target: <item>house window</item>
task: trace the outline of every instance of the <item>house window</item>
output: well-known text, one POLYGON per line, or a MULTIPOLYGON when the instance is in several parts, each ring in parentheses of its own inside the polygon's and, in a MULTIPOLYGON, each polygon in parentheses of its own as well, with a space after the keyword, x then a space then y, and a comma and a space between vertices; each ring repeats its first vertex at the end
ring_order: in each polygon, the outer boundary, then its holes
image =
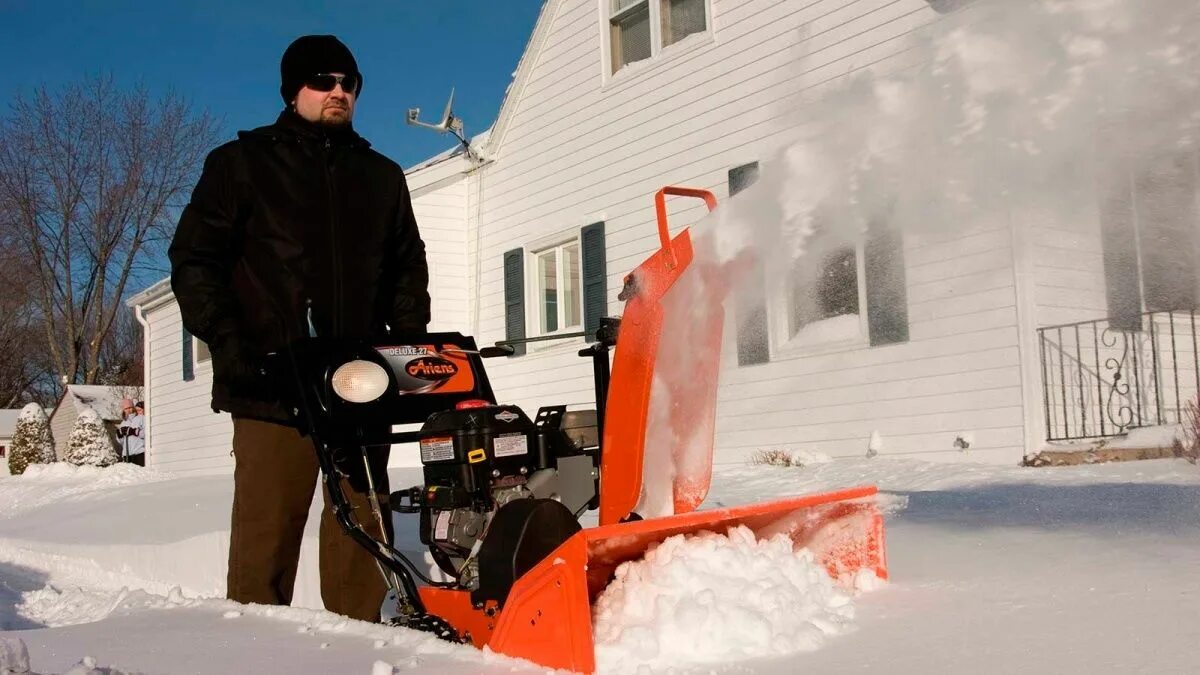
POLYGON ((1200 219, 1200 154, 1186 148, 1149 158, 1140 158, 1131 172, 1126 158, 1109 160, 1114 166, 1105 176, 1100 213, 1108 310, 1113 327, 1125 330, 1141 330, 1142 313, 1193 309, 1200 306, 1200 236, 1196 227, 1200 219))
POLYGON ((690 35, 708 30, 708 0, 601 0, 608 6, 611 64, 613 74, 629 64, 651 58, 664 48, 673 45, 690 35))
POLYGON ((805 326, 814 322, 859 313, 857 254, 853 247, 845 247, 833 251, 825 256, 819 269, 819 275, 811 285, 802 279, 800 283, 794 283, 792 289, 792 300, 790 304, 790 331, 793 336, 805 326))
POLYGON ((196 364, 211 361, 211 354, 208 345, 203 341, 193 336, 193 352, 196 364))
POLYGON ((865 291, 863 256, 861 246, 850 244, 819 244, 819 233, 813 241, 817 250, 811 250, 792 264, 786 275, 786 286, 778 296, 776 315, 779 319, 772 331, 782 352, 807 351, 850 342, 866 342, 866 328, 864 319, 865 291))
MULTIPOLYGON (((528 248, 522 247, 508 250, 503 255, 504 336, 514 347, 514 356, 527 354, 525 340, 531 337, 573 335, 583 331, 589 336, 584 339, 592 342, 603 317, 608 316, 607 251, 605 240, 605 222, 601 220, 578 228, 569 228, 538 240, 528 248)), ((548 348, 560 343, 556 340, 540 341, 548 348)))
POLYGON ((534 307, 539 334, 544 335, 580 328, 582 324, 581 271, 579 243, 577 239, 538 251, 533 254, 534 307))
POLYGON ((845 246, 834 249, 823 256, 814 276, 807 265, 800 261, 791 269, 788 293, 788 318, 789 336, 794 337, 815 324, 838 317, 853 316, 857 318, 860 305, 858 252, 854 246, 845 246))

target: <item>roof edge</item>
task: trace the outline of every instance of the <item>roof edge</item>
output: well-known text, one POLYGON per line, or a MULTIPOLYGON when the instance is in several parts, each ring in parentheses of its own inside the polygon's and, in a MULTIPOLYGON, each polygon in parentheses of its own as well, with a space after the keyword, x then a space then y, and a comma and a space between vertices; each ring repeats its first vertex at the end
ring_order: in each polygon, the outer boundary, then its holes
POLYGON ((125 301, 125 305, 130 308, 135 308, 140 305, 144 307, 163 299, 172 294, 170 280, 169 276, 153 284, 147 288, 131 296, 125 301))
POLYGON ((494 158, 502 142, 515 109, 515 102, 520 98, 530 79, 530 74, 546 40, 550 27, 562 4, 562 0, 545 0, 532 32, 516 68, 514 77, 502 100, 497 116, 485 145, 487 155, 494 158))

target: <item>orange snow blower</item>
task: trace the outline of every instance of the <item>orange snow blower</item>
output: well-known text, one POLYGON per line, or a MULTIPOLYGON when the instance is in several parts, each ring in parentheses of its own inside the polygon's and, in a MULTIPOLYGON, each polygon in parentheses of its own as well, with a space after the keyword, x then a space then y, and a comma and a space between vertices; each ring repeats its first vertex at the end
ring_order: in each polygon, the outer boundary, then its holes
POLYGON ((602 319, 594 332, 505 341, 480 349, 471 338, 452 332, 351 342, 313 337, 276 356, 270 366, 303 431, 312 437, 335 514, 344 530, 374 555, 397 600, 391 622, 555 668, 589 673, 594 670, 591 606, 622 562, 635 560, 667 537, 746 526, 762 539, 784 534, 814 554, 834 578, 847 583, 864 570, 886 579, 883 525, 872 486, 726 508, 699 511, 710 485, 723 309, 737 262, 696 261, 693 238, 687 228, 672 238, 667 225, 666 196, 700 197, 711 211, 717 202, 708 191, 668 186, 655 195, 660 248, 625 278, 621 319, 602 319), (583 336, 592 343, 579 354, 592 360, 596 399, 595 411, 567 411, 565 406, 542 407, 532 420, 518 406, 497 404, 481 359, 513 355, 518 344, 583 336), (372 516, 381 531, 386 509, 420 515, 420 538, 441 575, 435 579, 387 542, 372 536, 353 513, 343 493, 344 461, 366 461, 366 446, 391 442, 419 442, 425 485, 372 497, 372 516), (578 517, 598 508, 599 526, 583 530, 578 517), (392 425, 420 422, 420 431, 395 433, 392 425))

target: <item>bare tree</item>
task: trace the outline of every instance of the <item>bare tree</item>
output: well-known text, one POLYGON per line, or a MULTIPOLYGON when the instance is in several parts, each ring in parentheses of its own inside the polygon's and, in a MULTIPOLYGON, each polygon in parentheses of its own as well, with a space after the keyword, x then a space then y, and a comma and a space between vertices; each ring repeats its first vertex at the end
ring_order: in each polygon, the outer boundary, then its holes
POLYGON ((54 396, 53 375, 48 363, 43 335, 40 329, 39 315, 34 298, 34 269, 27 256, 23 255, 12 214, 16 211, 0 198, 0 408, 10 408, 33 401, 47 406, 54 396))
POLYGON ((103 357, 114 352, 108 345, 118 316, 127 312, 121 301, 139 266, 161 252, 174 228, 175 216, 197 174, 207 150, 217 143, 217 122, 205 112, 195 112, 187 102, 171 93, 153 100, 142 87, 122 91, 111 76, 93 78, 52 93, 42 88, 27 97, 18 92, 7 117, 0 122, 0 201, 12 209, 13 234, 32 267, 33 302, 53 368, 64 382, 95 383, 106 378, 103 357))
POLYGON ((125 392, 120 395, 124 398, 137 398, 136 387, 142 384, 143 371, 142 329, 132 311, 120 311, 116 315, 106 340, 101 344, 99 360, 101 367, 95 379, 95 383, 103 385, 133 387, 133 393, 125 392))

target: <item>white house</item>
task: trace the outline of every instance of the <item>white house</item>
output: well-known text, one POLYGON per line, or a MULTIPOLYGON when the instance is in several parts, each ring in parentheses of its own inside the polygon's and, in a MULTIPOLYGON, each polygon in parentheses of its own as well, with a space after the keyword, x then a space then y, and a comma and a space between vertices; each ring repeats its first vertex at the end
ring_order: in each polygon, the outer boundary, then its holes
MULTIPOLYGON (((787 279, 769 278, 730 312, 717 419, 717 463, 739 463, 761 448, 813 449, 835 456, 862 456, 874 436, 888 455, 1014 463, 1049 441, 1112 436, 1133 427, 1175 422, 1200 382, 1192 329, 1196 296, 1196 166, 1194 153, 1161 165, 1181 189, 1167 196, 1148 194, 1135 175, 1076 218, 967 224, 951 232, 873 230, 860 242, 828 248, 803 293, 787 279), (1149 218, 1145 207, 1174 198, 1171 217, 1149 218)), ((546 0, 494 126, 473 142, 478 158, 454 150, 408 170, 414 207, 430 256, 433 329, 473 333, 481 343, 588 328, 603 314, 619 314, 622 278, 657 247, 651 195, 665 184, 711 189, 722 201, 746 186, 799 122, 772 104, 802 93, 811 100, 859 70, 901 67, 915 32, 965 3, 946 0, 546 0)), ((228 471, 230 423, 208 410, 209 368, 205 349, 184 332, 165 281, 130 300, 146 330, 150 464, 178 471, 228 471)), ((524 354, 487 363, 497 396, 530 409, 549 404, 592 405, 591 366, 577 355, 582 339, 528 346, 524 354)), ((677 224, 701 217, 700 207, 672 208, 677 224)))
POLYGON ((17 420, 21 411, 20 409, 0 409, 0 475, 9 475, 8 462, 11 455, 12 442, 15 431, 17 420))
POLYGON ((64 393, 49 416, 49 426, 54 439, 56 455, 61 461, 66 450, 69 437, 80 414, 86 409, 93 409, 101 419, 115 446, 116 442, 115 428, 123 419, 120 402, 124 398, 138 401, 143 388, 134 386, 76 385, 67 385, 64 393))

